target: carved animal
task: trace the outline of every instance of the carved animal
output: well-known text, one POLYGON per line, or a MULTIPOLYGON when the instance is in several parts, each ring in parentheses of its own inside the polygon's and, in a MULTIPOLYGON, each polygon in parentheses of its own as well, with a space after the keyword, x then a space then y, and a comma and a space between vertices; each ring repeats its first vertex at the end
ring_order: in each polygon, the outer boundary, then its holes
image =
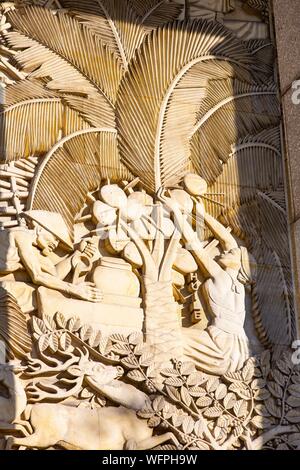
POLYGON ((117 404, 136 411, 140 410, 146 407, 150 404, 150 400, 148 396, 132 385, 117 380, 123 375, 124 371, 121 367, 108 366, 83 358, 77 366, 72 367, 67 371, 72 375, 83 375, 86 383, 96 392, 106 397, 117 404))
POLYGON ((78 408, 57 404, 34 404, 31 409, 30 417, 32 426, 35 431, 32 435, 22 438, 10 437, 7 442, 7 449, 17 446, 23 446, 31 448, 47 448, 57 445, 70 449, 93 450, 120 450, 124 449, 147 450, 171 440, 179 449, 180 445, 173 433, 168 433, 158 436, 153 436, 153 430, 149 428, 146 421, 137 417, 135 411, 129 410, 123 407, 110 407, 93 410, 85 408, 78 408))
POLYGON ((95 393, 106 397, 110 400, 117 404, 136 411, 143 409, 149 405, 150 401, 149 397, 144 393, 132 385, 122 382, 118 379, 123 376, 124 372, 123 368, 118 366, 111 366, 90 360, 88 351, 85 348, 83 352, 79 350, 80 358, 74 357, 63 364, 52 369, 36 359, 30 363, 31 372, 26 374, 31 377, 46 375, 48 378, 51 372, 65 371, 72 379, 67 381, 74 386, 65 392, 57 386, 48 382, 42 382, 33 384, 26 389, 32 403, 36 403, 45 400, 58 401, 69 397, 77 393, 76 390, 84 384, 90 386, 95 393))

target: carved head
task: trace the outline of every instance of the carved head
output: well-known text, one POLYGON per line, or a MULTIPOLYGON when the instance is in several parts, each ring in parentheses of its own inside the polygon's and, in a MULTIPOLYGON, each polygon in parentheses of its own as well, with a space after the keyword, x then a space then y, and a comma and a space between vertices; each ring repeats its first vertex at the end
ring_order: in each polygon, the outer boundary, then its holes
POLYGON ((63 218, 60 214, 46 211, 34 210, 30 210, 20 215, 25 218, 29 228, 35 228, 37 235, 37 245, 43 252, 46 255, 57 248, 58 244, 61 242, 64 247, 68 250, 73 250, 73 244, 69 234, 69 231, 63 218))
POLYGON ((219 257, 219 263, 223 269, 228 269, 234 270, 238 272, 241 266, 241 253, 239 248, 235 248, 230 251, 223 254, 219 257))
POLYGON ((219 259, 219 263, 225 270, 230 269, 238 272, 237 273, 238 279, 241 283, 246 285, 255 282, 257 269, 257 264, 254 258, 248 251, 244 246, 239 248, 235 248, 226 253, 222 254, 219 259))
POLYGON ((52 252, 58 247, 59 241, 54 235, 42 227, 41 227, 37 224, 34 225, 36 226, 37 240, 36 238, 37 245, 42 251, 45 256, 46 256, 52 252))

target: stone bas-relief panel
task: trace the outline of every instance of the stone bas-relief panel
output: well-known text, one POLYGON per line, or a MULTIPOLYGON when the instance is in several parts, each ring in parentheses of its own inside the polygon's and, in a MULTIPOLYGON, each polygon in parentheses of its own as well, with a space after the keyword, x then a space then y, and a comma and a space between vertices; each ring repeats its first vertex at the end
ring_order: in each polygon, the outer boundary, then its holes
POLYGON ((280 132, 280 111, 273 69, 273 46, 269 39, 267 1, 206 0, 185 2, 146 0, 24 1, 1 3, 0 51, 1 55, 0 282, 0 337, 6 356, 0 370, 0 442, 4 449, 115 449, 119 450, 176 449, 294 449, 299 447, 300 371, 291 348, 296 332, 280 132))

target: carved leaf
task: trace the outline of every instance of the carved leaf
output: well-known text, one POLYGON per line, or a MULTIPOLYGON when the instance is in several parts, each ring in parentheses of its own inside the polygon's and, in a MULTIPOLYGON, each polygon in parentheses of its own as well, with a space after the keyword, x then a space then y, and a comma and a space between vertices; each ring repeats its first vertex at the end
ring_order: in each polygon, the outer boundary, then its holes
POLYGON ((174 387, 181 387, 183 384, 183 380, 178 377, 169 377, 163 382, 167 385, 170 385, 174 387))
MULTIPOLYGON (((208 91, 206 98, 202 101, 198 117, 198 121, 191 134, 191 159, 196 170, 208 183, 213 184, 218 179, 217 185, 221 188, 228 182, 233 188, 235 175, 238 174, 243 189, 245 179, 249 182, 249 178, 258 177, 254 170, 257 166, 259 157, 255 152, 250 152, 246 155, 242 154, 237 157, 231 154, 231 146, 237 142, 240 138, 257 133, 267 127, 278 125, 280 117, 279 106, 276 95, 276 90, 274 86, 257 86, 237 80, 229 79, 225 80, 218 80, 208 91), (227 122, 226 128, 222 134, 222 138, 216 143, 212 136, 219 135, 218 126, 220 121, 227 122), (268 111, 263 115, 260 110, 260 106, 268 111), (253 109, 251 115, 247 112, 249 108, 253 109), (223 168, 220 160, 225 163, 223 168), (252 177, 249 175, 252 167, 252 177), (238 160, 243 159, 242 165, 238 160)), ((211 185, 211 192, 216 192, 216 187, 211 185)))
POLYGON ((246 415, 247 413, 248 406, 246 401, 242 400, 240 400, 236 402, 233 408, 234 412, 237 417, 242 417, 246 415))
POLYGON ((181 388, 181 398, 184 404, 188 406, 189 407, 191 405, 192 399, 187 388, 184 386, 182 387, 181 388))
POLYGON ((221 400, 226 396, 227 392, 227 388, 225 384, 220 384, 215 392, 215 397, 217 400, 221 400))
POLYGON ((85 342, 87 342, 91 337, 94 332, 92 327, 89 325, 83 325, 80 330, 79 335, 81 340, 85 342))
POLYGON ((116 353, 122 356, 126 356, 131 353, 131 350, 129 345, 124 343, 116 343, 112 346, 111 350, 116 353))
POLYGON ((254 365, 250 363, 249 363, 243 368, 242 373, 243 380, 247 383, 249 383, 252 379, 254 375, 254 365))
POLYGON ((243 382, 243 378, 241 373, 239 372, 231 372, 224 375, 224 379, 229 382, 243 382))
POLYGON ((267 385, 268 389, 275 398, 282 398, 283 394, 283 391, 280 385, 279 385, 275 382, 269 382, 267 385))
POLYGON ((84 130, 70 135, 53 148, 43 160, 43 164, 33 183, 31 199, 31 209, 38 209, 60 212, 64 218, 72 234, 75 217, 80 211, 84 205, 87 193, 96 189, 99 185, 101 178, 108 178, 112 181, 123 179, 131 182, 132 178, 124 166, 120 164, 115 130, 106 128, 84 130), (45 195, 44 187, 48 188, 47 195, 45 195))
POLYGON ((246 386, 243 382, 234 382, 229 386, 229 390, 235 393, 241 398, 245 399, 246 400, 250 400, 252 396, 251 392, 246 386))
POLYGON ((149 408, 144 408, 146 409, 140 410, 136 414, 142 418, 147 419, 151 418, 154 414, 154 410, 149 408))
POLYGON ((197 401, 196 403, 199 408, 203 408, 207 407, 211 405, 213 401, 211 397, 206 396, 204 397, 200 397, 197 401))
POLYGON ((192 74, 194 65, 202 62, 204 68, 209 69, 218 61, 211 56, 217 52, 230 61, 235 60, 248 69, 250 56, 227 31, 215 23, 207 23, 199 21, 194 23, 180 23, 175 25, 168 25, 155 31, 144 44, 129 67, 129 72, 123 80, 119 91, 117 112, 120 131, 120 146, 122 154, 122 160, 134 175, 138 176, 149 190, 156 191, 162 186, 174 185, 180 181, 184 172, 189 168, 189 135, 194 126, 197 109, 203 96, 203 90, 198 86, 183 86, 181 81, 192 74), (157 50, 161 50, 161 61, 156 61, 157 50), (189 38, 192 32, 195 40, 190 42, 189 38), (186 51, 183 56, 176 49, 186 51), (147 65, 155 62, 155 69, 147 65), (209 57, 205 63, 204 57, 209 57))
POLYGON ((230 409, 234 406, 237 400, 237 398, 235 394, 233 393, 228 393, 225 397, 223 401, 224 407, 229 410, 230 409))
POLYGON ((275 380, 280 386, 284 387, 286 383, 286 375, 282 374, 279 370, 273 370, 272 373, 275 380))
POLYGON ((66 332, 64 332, 61 336, 59 340, 59 346, 62 351, 67 351, 71 344, 71 339, 70 335, 66 332))
POLYGON ((128 3, 121 0, 62 0, 61 5, 72 10, 72 15, 78 22, 84 26, 104 45, 114 54, 124 70, 126 71, 135 51, 140 45, 143 39, 145 32, 133 11, 129 8, 128 3))
POLYGON ((291 379, 294 384, 298 384, 299 386, 300 382, 300 375, 296 373, 297 374, 293 374, 291 378, 291 379))
POLYGON ((261 416, 254 416, 256 417, 252 418, 251 423, 252 424, 258 429, 264 430, 269 428, 272 427, 273 424, 271 420, 265 417, 261 416))
POLYGON ((155 412, 156 411, 162 411, 166 404, 166 402, 164 398, 162 397, 159 397, 155 398, 152 405, 155 412))
POLYGON ((222 415, 223 411, 222 408, 218 407, 219 406, 216 406, 209 408, 204 411, 203 414, 205 417, 210 418, 217 418, 222 415))
POLYGON ((137 332, 133 333, 129 336, 128 341, 130 344, 135 345, 135 346, 143 343, 143 336, 140 332, 137 332))
POLYGON ((289 445, 293 446, 297 448, 299 448, 300 444, 300 433, 294 433, 296 434, 291 434, 289 437, 289 445))
POLYGON ((270 417, 271 415, 267 409, 265 405, 261 404, 255 406, 255 410, 258 414, 259 415, 263 417, 270 417))
POLYGON ((207 382, 208 378, 206 375, 200 372, 194 372, 189 376, 187 380, 187 384, 188 386, 192 386, 201 385, 207 382))
POLYGON ((132 355, 121 359, 121 364, 127 368, 130 369, 136 369, 139 365, 139 363, 136 357, 132 355))
POLYGON ((185 414, 174 414, 172 417, 172 421, 173 425, 177 428, 179 428, 187 417, 187 415, 185 414))
POLYGON ((48 349, 49 343, 49 336, 47 335, 42 335, 39 339, 38 343, 39 349, 42 353, 43 352, 48 349))
POLYGON ((220 384, 220 382, 218 378, 210 378, 207 382, 205 387, 207 391, 207 392, 211 393, 216 391, 220 384))
POLYGON ((58 351, 59 347, 59 338, 58 336, 55 332, 49 336, 49 347, 50 351, 54 354, 58 351))
POLYGON ((210 449, 209 445, 203 442, 198 442, 197 444, 197 448, 200 450, 205 451, 211 450, 210 449))
POLYGON ((300 423, 300 408, 296 408, 298 409, 291 410, 287 412, 285 418, 291 423, 296 423, 296 424, 300 423))
POLYGON ((300 395, 299 397, 291 396, 286 400, 286 401, 288 405, 294 407, 299 407, 300 409, 300 395))
POLYGON ((154 428, 160 425, 161 419, 160 417, 156 416, 152 416, 148 421, 148 425, 150 428, 154 428))
POLYGON ((194 433, 195 433, 197 437, 202 438, 205 430, 205 425, 203 420, 201 419, 194 424, 194 433))
POLYGON ((141 382, 145 380, 143 373, 138 370, 133 370, 128 372, 127 376, 134 381, 139 382, 141 382))
POLYGON ((170 398, 177 402, 180 401, 181 401, 181 397, 180 393, 175 387, 166 385, 166 390, 170 398))
POLYGON ((300 383, 298 384, 294 384, 289 386, 288 389, 289 392, 293 397, 300 398, 300 383))
POLYGON ((182 428, 184 432, 184 433, 188 435, 192 433, 194 429, 194 424, 195 424, 193 419, 189 416, 185 418, 182 424, 182 428))
POLYGON ((153 362, 154 361, 154 357, 153 353, 143 353, 139 361, 142 366, 146 367, 150 366, 153 362))
POLYGON ((72 317, 72 318, 68 320, 67 327, 70 332, 76 332, 80 329, 81 325, 81 321, 80 318, 72 317))
POLYGON ((219 439, 222 433, 222 428, 217 425, 216 427, 215 425, 214 433, 213 433, 216 440, 220 440, 219 439))
POLYGON ((55 331, 56 329, 56 325, 54 319, 48 315, 44 315, 43 318, 44 323, 46 327, 47 327, 49 331, 55 331))
POLYGON ((263 401, 268 399, 271 395, 269 391, 266 389, 259 389, 254 392, 254 396, 255 400, 259 401, 263 401))
POLYGON ((93 394, 89 389, 85 388, 80 392, 80 396, 85 399, 89 399, 93 397, 93 394))
POLYGON ((36 317, 33 317, 32 320, 32 325, 34 332, 38 334, 39 335, 43 335, 48 333, 49 331, 49 330, 43 321, 43 320, 40 319, 36 317))
POLYGON ((203 388, 198 386, 194 386, 194 387, 189 388, 189 392, 191 396, 197 398, 202 397, 206 395, 206 390, 203 388))
POLYGON ((66 327, 67 322, 63 314, 59 312, 57 312, 54 317, 56 322, 57 326, 62 329, 65 329, 66 327))
POLYGON ((91 347, 95 348, 99 347, 100 343, 101 343, 102 337, 101 331, 95 332, 95 334, 92 339, 91 337, 90 339, 91 341, 89 342, 91 347))
POLYGON ((49 10, 36 7, 29 7, 25 9, 10 11, 8 17, 10 22, 14 28, 43 45, 47 45, 54 52, 63 58, 68 63, 76 68, 94 84, 105 97, 112 102, 116 99, 116 95, 122 74, 120 63, 116 61, 114 56, 92 33, 88 28, 82 28, 80 24, 74 19, 67 15, 53 15, 49 10), (43 28, 38 28, 41 21, 43 22, 43 28), (66 41, 62 39, 68 37, 72 40, 66 41), (96 54, 97 61, 93 60, 96 54), (88 49, 90 54, 85 54, 88 49))
POLYGON ((167 369, 163 369, 161 372, 161 374, 167 377, 179 377, 180 374, 179 373, 176 369, 172 369, 171 368, 167 369))
POLYGON ((266 380, 261 378, 257 378, 256 380, 255 378, 251 384, 251 388, 254 390, 258 390, 263 389, 266 385, 267 384, 266 380))
POLYGON ((283 360, 278 360, 276 364, 279 370, 284 374, 289 375, 290 372, 293 366, 293 365, 291 362, 290 365, 287 361, 283 360))
POLYGON ((281 407, 277 405, 274 399, 272 397, 265 401, 265 404, 266 408, 271 415, 277 418, 281 418, 281 414, 282 412, 281 407))

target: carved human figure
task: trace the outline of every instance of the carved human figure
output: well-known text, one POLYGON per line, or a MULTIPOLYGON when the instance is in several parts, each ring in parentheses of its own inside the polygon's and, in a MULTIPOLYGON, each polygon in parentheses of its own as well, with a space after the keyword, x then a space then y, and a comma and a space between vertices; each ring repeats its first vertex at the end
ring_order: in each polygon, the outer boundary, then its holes
POLYGON ((185 355, 192 359, 198 369, 208 373, 220 375, 240 369, 250 354, 248 340, 244 330, 244 326, 246 314, 245 299, 245 285, 252 283, 255 277, 256 265, 255 260, 244 247, 239 247, 235 239, 225 227, 211 216, 205 213, 200 201, 197 201, 197 213, 203 213, 206 225, 220 243, 222 250, 221 256, 216 261, 203 248, 201 242, 191 226, 177 201, 164 196, 162 198, 165 204, 172 212, 177 225, 187 246, 193 254, 201 271, 206 279, 202 287, 211 318, 211 322, 207 329, 203 331, 196 327, 182 329, 184 348, 185 355))
MULTIPOLYGON (((103 293, 91 283, 82 283, 75 285, 64 280, 72 270, 74 258, 81 254, 73 250, 73 245, 63 218, 59 214, 43 211, 28 211, 22 215, 26 222, 25 226, 0 232, 0 285, 15 297, 24 313, 30 313, 36 309, 36 286, 42 286, 62 292, 76 298, 94 302, 101 302, 103 293), (52 260, 51 255, 59 245, 67 251, 72 253, 57 264, 52 260)), ((93 257, 95 248, 88 244, 84 251, 84 255, 89 258, 93 257)))

